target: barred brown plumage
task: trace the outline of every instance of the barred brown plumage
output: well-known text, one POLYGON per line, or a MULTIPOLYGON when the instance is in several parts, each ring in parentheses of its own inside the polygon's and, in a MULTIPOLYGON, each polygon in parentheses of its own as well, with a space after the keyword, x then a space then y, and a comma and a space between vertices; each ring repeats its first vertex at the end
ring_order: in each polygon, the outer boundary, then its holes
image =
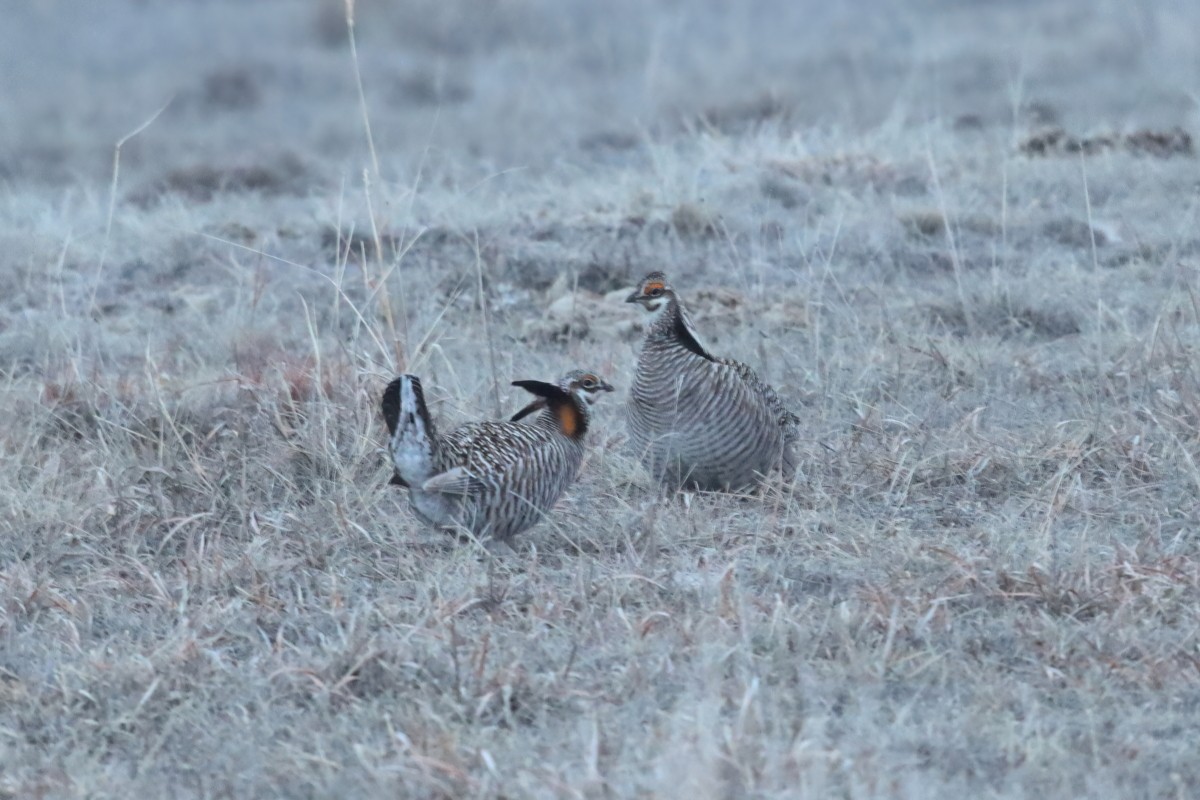
POLYGON ((773 469, 781 469, 785 479, 791 480, 797 466, 794 446, 799 434, 799 418, 786 408, 774 389, 762 381, 748 365, 712 355, 699 339, 686 308, 661 272, 651 272, 626 301, 640 304, 654 315, 645 335, 627 407, 627 420, 632 444, 655 479, 671 485, 713 490, 737 490, 754 485, 773 469))
POLYGON ((439 435, 429 414, 419 378, 408 373, 393 380, 384 391, 381 406, 389 431, 389 453, 395 470, 391 483, 409 488, 410 504, 419 518, 438 529, 467 530, 480 539, 505 541, 541 520, 576 477, 584 454, 583 440, 590 421, 590 405, 601 392, 613 391, 610 385, 593 373, 577 370, 565 375, 556 385, 537 381, 514 381, 537 398, 508 421, 469 422, 444 435, 439 435), (520 420, 539 411, 530 421, 520 420))

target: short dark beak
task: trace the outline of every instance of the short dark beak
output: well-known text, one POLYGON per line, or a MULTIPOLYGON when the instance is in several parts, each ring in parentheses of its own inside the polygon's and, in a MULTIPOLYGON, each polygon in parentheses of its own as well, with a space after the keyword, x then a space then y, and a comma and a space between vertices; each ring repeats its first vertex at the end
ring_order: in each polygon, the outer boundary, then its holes
POLYGON ((615 391, 614 387, 610 384, 604 381, 602 381, 597 388, 603 391, 608 391, 610 392, 615 391))
POLYGON ((638 291, 633 291, 625 300, 626 303, 634 303, 639 301, 640 295, 638 291))

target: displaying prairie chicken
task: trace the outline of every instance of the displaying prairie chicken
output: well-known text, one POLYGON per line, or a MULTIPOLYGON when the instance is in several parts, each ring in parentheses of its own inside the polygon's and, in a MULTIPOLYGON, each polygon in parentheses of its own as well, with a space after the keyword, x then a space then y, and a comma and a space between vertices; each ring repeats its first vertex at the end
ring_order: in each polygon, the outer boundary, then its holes
POLYGON ((785 479, 791 480, 797 464, 793 446, 799 436, 798 417, 785 408, 777 393, 744 364, 712 355, 697 336, 686 307, 661 272, 651 272, 626 301, 640 304, 654 315, 646 331, 627 408, 628 426, 633 447, 656 479, 669 485, 710 490, 737 490, 753 486, 773 469, 781 469, 785 479))
POLYGON ((440 529, 467 529, 478 538, 505 541, 541 520, 577 476, 584 453, 584 438, 590 423, 590 405, 600 393, 612 391, 612 386, 594 374, 576 370, 563 377, 557 385, 533 380, 512 382, 537 398, 509 420, 467 423, 444 435, 437 432, 427 408, 419 378, 408 373, 393 380, 384 391, 381 406, 390 434, 389 451, 395 471, 391 483, 409 488, 411 507, 422 520, 440 529))

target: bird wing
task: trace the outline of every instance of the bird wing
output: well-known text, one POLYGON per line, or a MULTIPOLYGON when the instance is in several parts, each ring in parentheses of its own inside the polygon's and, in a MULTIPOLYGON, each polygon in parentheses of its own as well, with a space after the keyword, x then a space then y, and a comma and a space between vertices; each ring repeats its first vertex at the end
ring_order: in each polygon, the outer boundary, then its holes
POLYGON ((466 496, 479 491, 483 484, 464 467, 458 466, 435 475, 425 481, 421 487, 423 491, 466 496))
POLYGON ((774 388, 766 383, 747 365, 732 359, 722 358, 718 363, 732 371, 737 377, 737 382, 753 396, 760 398, 770 413, 784 430, 786 435, 791 435, 799 422, 799 418, 786 407, 774 388))

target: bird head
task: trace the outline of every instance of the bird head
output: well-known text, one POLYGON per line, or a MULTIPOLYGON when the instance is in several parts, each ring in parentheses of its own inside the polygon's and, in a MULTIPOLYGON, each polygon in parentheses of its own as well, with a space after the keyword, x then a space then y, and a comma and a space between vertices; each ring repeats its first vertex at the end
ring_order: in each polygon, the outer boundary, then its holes
POLYGON ((559 384, 562 389, 588 406, 594 403, 602 393, 614 391, 614 387, 594 373, 581 370, 574 370, 563 377, 559 384))
POLYGON ((627 303, 640 303, 647 311, 656 312, 663 308, 676 297, 674 290, 667 282, 665 276, 662 272, 654 271, 645 276, 634 291, 626 299, 627 303))
POLYGON ((513 385, 521 387, 535 395, 536 399, 511 417, 511 421, 517 421, 537 411, 548 409, 557 420, 560 429, 565 435, 576 438, 581 437, 587 430, 590 414, 590 406, 601 393, 613 391, 613 387, 594 373, 581 370, 575 370, 566 374, 556 385, 532 380, 514 381, 513 385))

